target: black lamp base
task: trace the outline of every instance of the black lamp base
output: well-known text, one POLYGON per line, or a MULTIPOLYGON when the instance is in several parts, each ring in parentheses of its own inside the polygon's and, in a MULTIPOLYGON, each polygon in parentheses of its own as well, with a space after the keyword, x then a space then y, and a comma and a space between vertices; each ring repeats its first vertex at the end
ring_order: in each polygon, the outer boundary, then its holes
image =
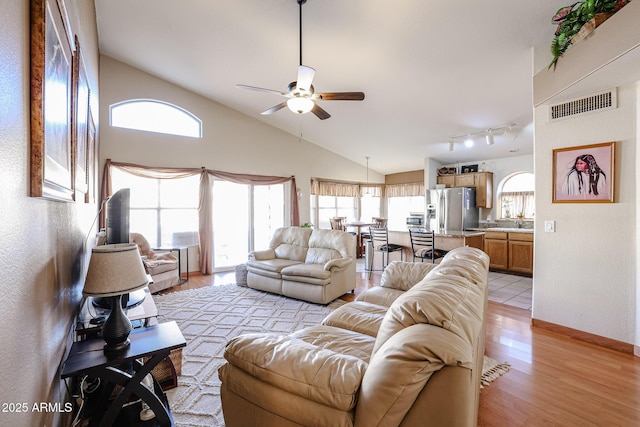
POLYGON ((119 354, 127 350, 131 346, 128 337, 132 329, 132 324, 122 309, 121 302, 121 295, 112 297, 111 305, 112 309, 102 329, 102 336, 106 343, 103 350, 106 355, 111 356, 119 354))

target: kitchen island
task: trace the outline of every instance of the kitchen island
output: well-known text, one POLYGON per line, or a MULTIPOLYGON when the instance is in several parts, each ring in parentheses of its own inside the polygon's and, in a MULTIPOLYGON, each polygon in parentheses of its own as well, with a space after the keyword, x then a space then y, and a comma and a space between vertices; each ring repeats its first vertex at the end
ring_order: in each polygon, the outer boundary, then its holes
MULTIPOLYGON (((483 250, 484 246, 484 232, 476 231, 452 231, 444 233, 435 233, 435 248, 449 251, 458 247, 471 246, 483 250)), ((393 231, 389 230, 389 242, 401 245, 405 247, 404 255, 404 259, 412 262, 411 243, 409 231, 393 231)))

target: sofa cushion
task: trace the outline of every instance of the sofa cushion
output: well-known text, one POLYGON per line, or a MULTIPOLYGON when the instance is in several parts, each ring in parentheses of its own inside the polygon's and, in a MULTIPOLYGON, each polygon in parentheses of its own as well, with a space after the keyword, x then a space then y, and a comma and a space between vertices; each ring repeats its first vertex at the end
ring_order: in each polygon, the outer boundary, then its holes
POLYGON ((302 262, 305 260, 309 239, 313 230, 308 228, 296 227, 284 227, 275 230, 269 245, 269 248, 273 249, 278 258, 285 258, 302 262))
POLYGON ((322 320, 321 324, 341 328, 368 335, 372 337, 376 336, 380 325, 384 317, 388 307, 361 301, 354 301, 354 302, 341 306, 329 314, 322 320))
POLYGON ((283 269, 293 265, 299 264, 300 261, 278 258, 272 258, 274 259, 262 260, 258 261, 254 260, 249 260, 247 263, 247 267, 248 271, 257 272, 267 272, 280 273, 283 269))
POLYGON ((310 327, 304 328, 291 334, 292 337, 301 340, 318 348, 327 349, 339 353, 352 356, 362 360, 368 363, 375 343, 375 338, 365 334, 357 333, 351 330, 325 325, 316 325, 310 327))
POLYGON ((384 269, 381 280, 380 286, 390 288, 406 291, 422 280, 427 274, 435 268, 439 264, 427 263, 416 263, 393 261, 384 269))
POLYGON ((356 297, 355 301, 359 301, 366 302, 377 305, 387 307, 391 306, 394 301, 400 296, 404 294, 405 291, 403 291, 391 288, 385 288, 378 286, 374 286, 363 293, 356 297))
MULTIPOLYGON (((354 427, 383 426, 399 426, 404 418, 433 374, 448 365, 468 369, 470 374, 473 367, 473 346, 462 339, 439 327, 426 324, 415 324, 401 330, 390 338, 372 357, 362 382, 355 419, 354 427)), ((463 389, 469 388, 469 380, 459 386, 463 389)), ((449 398, 456 399, 456 395, 449 398)))
POLYGON ((340 230, 331 230, 315 229, 311 235, 308 242, 309 252, 308 251, 306 262, 319 263, 324 263, 332 259, 341 258, 350 258, 355 259, 356 255, 356 247, 355 236, 340 230))
POLYGON ((434 325, 450 331, 469 342, 473 342, 483 319, 485 291, 487 285, 488 257, 484 252, 473 248, 462 248, 454 253, 465 253, 465 257, 457 256, 447 257, 421 281, 395 300, 387 312, 378 332, 374 353, 391 337, 401 330, 414 324, 422 323, 434 325))
POLYGON ((228 342, 223 356, 232 365, 239 368, 264 382, 286 391, 343 411, 354 409, 357 399, 357 395, 367 364, 359 358, 318 347, 291 336, 272 334, 246 334, 237 337, 228 342))
POLYGON ((291 265, 285 268, 283 268, 281 272, 283 276, 291 277, 298 276, 317 279, 324 280, 330 279, 331 274, 329 271, 325 270, 322 264, 298 263, 300 264, 291 265))

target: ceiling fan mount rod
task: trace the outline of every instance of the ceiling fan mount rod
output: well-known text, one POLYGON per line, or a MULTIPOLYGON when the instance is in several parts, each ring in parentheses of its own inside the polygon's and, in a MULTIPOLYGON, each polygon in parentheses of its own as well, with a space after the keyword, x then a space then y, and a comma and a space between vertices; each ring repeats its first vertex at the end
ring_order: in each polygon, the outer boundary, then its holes
POLYGON ((302 58, 302 7, 306 2, 308 0, 296 0, 299 5, 299 65, 303 65, 302 58))

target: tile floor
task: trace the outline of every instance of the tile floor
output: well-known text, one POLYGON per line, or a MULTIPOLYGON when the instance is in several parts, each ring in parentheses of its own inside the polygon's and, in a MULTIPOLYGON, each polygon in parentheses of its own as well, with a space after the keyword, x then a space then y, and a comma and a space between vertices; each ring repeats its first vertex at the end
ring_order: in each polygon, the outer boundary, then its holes
POLYGON ((489 272, 489 293, 488 300, 503 304, 531 310, 532 304, 532 285, 533 279, 530 277, 525 277, 495 272, 489 272))
MULTIPOLYGON (((489 272, 489 293, 488 300, 503 304, 531 310, 532 306, 532 278, 496 272, 489 272)), ((359 273, 365 271, 363 259, 358 259, 356 265, 356 269, 359 273)), ((380 272, 375 273, 380 274, 380 272)))

